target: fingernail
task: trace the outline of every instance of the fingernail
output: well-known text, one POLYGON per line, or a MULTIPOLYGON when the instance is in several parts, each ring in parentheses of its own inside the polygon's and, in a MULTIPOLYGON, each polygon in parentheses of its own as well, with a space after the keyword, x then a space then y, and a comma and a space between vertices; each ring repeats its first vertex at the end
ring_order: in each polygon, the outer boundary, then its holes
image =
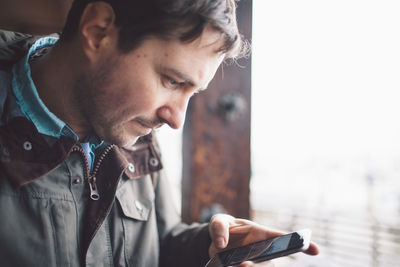
POLYGON ((218 248, 223 248, 224 246, 224 244, 225 242, 223 237, 219 237, 218 239, 217 237, 216 244, 218 248))

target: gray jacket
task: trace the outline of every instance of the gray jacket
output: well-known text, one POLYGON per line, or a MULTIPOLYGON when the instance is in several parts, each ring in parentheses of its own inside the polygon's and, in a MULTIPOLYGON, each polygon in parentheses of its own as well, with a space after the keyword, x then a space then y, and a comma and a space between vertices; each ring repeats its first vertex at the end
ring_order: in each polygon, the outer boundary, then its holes
POLYGON ((15 101, 11 86, 11 67, 25 52, 34 39, 25 35, 0 31, 0 217, 2 221, 0 229, 0 266, 16 267, 21 266, 113 266, 203 266, 208 259, 208 248, 211 243, 207 225, 186 225, 180 222, 180 218, 170 200, 168 184, 163 174, 160 154, 151 135, 140 139, 131 152, 113 145, 105 144, 96 151, 95 169, 90 173, 80 144, 68 138, 57 139, 39 134, 33 124, 25 118, 15 101), (95 179, 100 198, 96 201, 90 198, 90 182, 95 179))

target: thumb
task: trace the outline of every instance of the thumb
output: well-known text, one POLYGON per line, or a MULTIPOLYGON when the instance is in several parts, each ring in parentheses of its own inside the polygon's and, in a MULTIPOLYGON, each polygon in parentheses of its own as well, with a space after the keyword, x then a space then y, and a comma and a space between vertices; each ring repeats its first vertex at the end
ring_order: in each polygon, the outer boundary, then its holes
POLYGON ((212 241, 214 245, 217 249, 223 249, 227 246, 229 239, 229 226, 234 223, 234 217, 231 216, 226 214, 217 214, 212 217, 210 222, 209 229, 210 234, 212 241))

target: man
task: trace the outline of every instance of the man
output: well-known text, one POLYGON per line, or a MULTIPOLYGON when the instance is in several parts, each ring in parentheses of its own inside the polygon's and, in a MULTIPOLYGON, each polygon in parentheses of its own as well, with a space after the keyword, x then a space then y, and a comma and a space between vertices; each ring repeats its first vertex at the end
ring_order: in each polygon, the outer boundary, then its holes
MULTIPOLYGON (((161 172, 162 166, 157 146, 153 142, 151 132, 165 123, 175 129, 182 125, 188 101, 193 94, 205 89, 223 60, 237 55, 242 47, 236 24, 234 0, 190 0, 106 1, 75 0, 60 38, 48 37, 34 40, 22 35, 2 32, 0 86, 1 119, 0 136, 0 215, 3 219, 0 231, 0 266, 204 266, 209 257, 227 246, 233 247, 280 235, 257 224, 225 215, 216 215, 209 225, 183 225, 169 200, 167 184, 161 172)), ((318 254, 317 247, 313 244, 307 253, 318 254)))

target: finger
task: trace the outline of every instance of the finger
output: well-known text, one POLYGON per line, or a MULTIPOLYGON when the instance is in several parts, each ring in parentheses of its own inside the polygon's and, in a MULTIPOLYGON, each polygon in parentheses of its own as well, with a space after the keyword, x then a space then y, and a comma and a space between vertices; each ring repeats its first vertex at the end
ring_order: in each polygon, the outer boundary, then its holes
POLYGON ((229 239, 229 228, 230 224, 234 222, 234 218, 232 216, 223 214, 217 214, 212 217, 209 228, 211 238, 216 248, 221 249, 225 248, 227 246, 229 239))
POLYGON ((319 249, 317 245, 313 242, 312 243, 311 241, 310 246, 304 253, 308 254, 309 255, 318 255, 319 253, 319 249))
POLYGON ((249 261, 247 261, 242 263, 241 263, 239 267, 253 267, 254 265, 254 263, 249 261))
POLYGON ((274 261, 266 261, 259 263, 255 263, 250 261, 246 261, 246 262, 241 263, 239 267, 273 267, 275 266, 273 262, 274 261))
POLYGON ((240 234, 248 233, 250 229, 255 230, 265 235, 265 238, 269 238, 279 236, 285 234, 285 232, 284 232, 270 228, 268 228, 265 226, 255 223, 255 222, 243 219, 238 219, 234 218, 234 220, 231 226, 230 227, 230 231, 231 233, 240 234))

